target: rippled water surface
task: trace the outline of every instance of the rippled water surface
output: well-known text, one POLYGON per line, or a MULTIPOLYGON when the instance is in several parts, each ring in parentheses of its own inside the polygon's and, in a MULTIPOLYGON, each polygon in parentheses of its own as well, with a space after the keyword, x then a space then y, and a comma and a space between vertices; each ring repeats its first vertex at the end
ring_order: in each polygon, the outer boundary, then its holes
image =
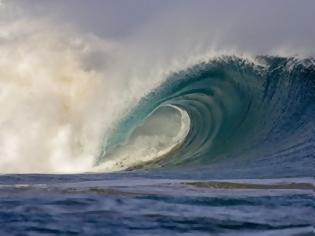
POLYGON ((0 177, 0 234, 5 235, 105 235, 313 235, 312 231, 315 217, 314 202, 314 186, 311 178, 224 180, 194 179, 176 178, 172 175, 162 174, 167 178, 162 178, 161 173, 127 172, 116 174, 82 175, 9 175, 0 177))

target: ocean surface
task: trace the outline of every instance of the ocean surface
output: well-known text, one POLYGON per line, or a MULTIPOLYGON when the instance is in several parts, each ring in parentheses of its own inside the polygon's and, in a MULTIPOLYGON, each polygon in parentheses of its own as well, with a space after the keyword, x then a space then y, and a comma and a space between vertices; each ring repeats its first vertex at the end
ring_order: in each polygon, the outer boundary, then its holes
POLYGON ((13 175, 0 177, 0 209, 1 235, 269 235, 314 235, 314 221, 315 217, 314 202, 315 201, 313 179, 309 178, 287 179, 214 180, 202 179, 196 180, 184 178, 185 174, 178 178, 177 174, 167 173, 124 172, 115 174, 49 175, 13 175))
POLYGON ((153 89, 115 123, 103 142, 101 150, 92 168, 81 174, 53 174, 43 171, 39 174, 1 174, 0 179, 0 235, 7 235, 269 235, 314 235, 315 210, 314 206, 315 100, 315 62, 313 58, 304 59, 262 56, 251 59, 232 56, 223 56, 203 62, 170 74, 164 81, 153 89))

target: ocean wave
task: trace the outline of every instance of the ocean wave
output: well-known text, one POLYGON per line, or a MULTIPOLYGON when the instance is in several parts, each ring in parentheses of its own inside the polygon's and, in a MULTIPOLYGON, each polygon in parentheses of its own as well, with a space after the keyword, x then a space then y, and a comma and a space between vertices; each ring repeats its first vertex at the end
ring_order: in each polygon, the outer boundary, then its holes
POLYGON ((314 147, 314 122, 315 108, 314 104, 315 94, 315 66, 314 59, 303 59, 263 56, 257 57, 254 61, 234 56, 223 56, 172 74, 159 86, 141 100, 136 107, 120 120, 104 143, 102 151, 96 163, 98 171, 156 167, 203 166, 219 162, 234 160, 254 160, 258 162, 262 160, 282 160, 279 168, 285 167, 285 163, 294 160, 298 163, 311 163, 314 147))

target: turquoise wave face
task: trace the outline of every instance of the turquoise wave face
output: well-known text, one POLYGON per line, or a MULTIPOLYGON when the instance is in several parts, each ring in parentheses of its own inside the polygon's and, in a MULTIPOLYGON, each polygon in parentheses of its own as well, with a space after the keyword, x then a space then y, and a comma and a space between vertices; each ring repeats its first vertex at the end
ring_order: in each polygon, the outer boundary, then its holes
MULTIPOLYGON (((264 165, 276 161, 281 167, 286 168, 285 162, 294 162, 294 166, 298 169, 313 162, 314 141, 315 93, 315 64, 313 59, 298 60, 294 58, 265 57, 256 57, 255 62, 235 57, 223 57, 196 65, 186 70, 175 73, 169 76, 164 83, 144 98, 140 102, 114 129, 110 138, 104 145, 103 151, 98 160, 97 164, 105 163, 108 158, 114 159, 118 149, 128 152, 128 148, 123 149, 138 136, 145 135, 138 130, 154 130, 171 134, 172 127, 177 130, 184 129, 188 130, 181 139, 170 139, 166 142, 177 142, 175 146, 170 144, 166 152, 156 152, 154 158, 144 161, 139 165, 135 162, 125 162, 131 164, 121 165, 125 169, 137 167, 205 166, 220 162, 229 162, 233 160, 249 160, 259 162, 263 161, 264 165), (190 122, 183 122, 183 117, 175 119, 177 112, 182 110, 181 115, 187 114, 190 122), (175 127, 176 122, 181 123, 182 128, 175 127), (151 122, 158 119, 164 122, 151 122), (165 109, 170 106, 175 109, 165 109)), ((151 132, 150 136, 156 139, 167 136, 155 135, 151 132)), ((153 148, 146 144, 143 148, 153 148)), ((134 158, 131 153, 127 158, 134 158)))

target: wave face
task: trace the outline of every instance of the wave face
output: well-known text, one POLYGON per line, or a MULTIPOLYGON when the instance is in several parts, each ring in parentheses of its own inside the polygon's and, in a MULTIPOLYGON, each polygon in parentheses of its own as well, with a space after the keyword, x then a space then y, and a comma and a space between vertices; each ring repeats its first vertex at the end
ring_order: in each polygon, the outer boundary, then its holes
POLYGON ((313 162, 315 129, 314 128, 315 106, 315 64, 313 59, 300 60, 293 58, 271 57, 264 56, 256 58, 252 61, 236 57, 227 56, 215 59, 172 74, 158 87, 141 100, 139 104, 114 128, 110 137, 103 145, 103 151, 97 161, 98 169, 103 170, 113 170, 139 168, 145 167, 206 166, 216 163, 231 162, 232 160, 253 161, 267 166, 272 163, 277 169, 288 168, 306 173, 307 166, 311 166, 313 162))

